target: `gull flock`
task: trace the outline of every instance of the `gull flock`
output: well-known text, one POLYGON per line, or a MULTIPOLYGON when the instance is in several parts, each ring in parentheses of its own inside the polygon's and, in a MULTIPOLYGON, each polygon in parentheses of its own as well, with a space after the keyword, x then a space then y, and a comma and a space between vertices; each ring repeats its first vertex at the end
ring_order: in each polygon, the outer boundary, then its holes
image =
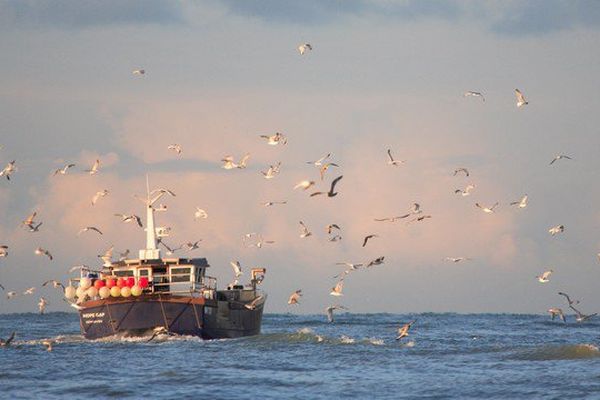
MULTIPOLYGON (((315 177, 302 180, 294 186, 290 186, 290 190, 301 190, 306 192, 321 182, 326 185, 324 189, 309 192, 308 198, 320 196, 334 201, 341 190, 343 175, 336 172, 343 167, 332 160, 333 153, 329 152, 321 158, 305 163, 316 168, 315 177), (324 182, 331 171, 336 171, 335 178, 331 179, 328 185, 324 182)), ((344 296, 344 282, 359 271, 384 264, 385 256, 380 256, 374 259, 357 263, 345 261, 334 264, 345 268, 333 277, 336 281, 329 294, 337 299, 344 296)), ((383 223, 395 223, 401 220, 406 220, 406 224, 421 223, 434 217, 424 213, 419 203, 414 203, 406 212, 396 215, 374 218, 374 222, 383 223)), ((251 159, 251 155, 248 151, 237 159, 231 155, 223 155, 221 168, 228 170, 246 169, 251 159)), ((595 317, 598 313, 584 314, 578 309, 580 301, 571 299, 565 292, 557 292, 567 300, 567 305, 575 314, 576 322, 581 323, 595 317)), ((259 134, 257 139, 270 146, 281 146, 288 145, 288 137, 279 131, 272 134, 259 134)), ((160 237, 158 243, 166 249, 169 255, 183 249, 190 252, 200 248, 201 239, 184 243, 178 246, 170 246, 160 237)), ((43 227, 37 211, 33 211, 22 221, 21 226, 28 232, 35 234, 43 227)), ((265 240, 261 234, 253 232, 244 235, 244 246, 260 248, 268 244, 274 244, 275 240, 265 240)), ((14 178, 18 170, 17 160, 11 160, 0 171, 0 178, 6 178, 7 184, 18 184, 14 178)), ((391 147, 381 154, 381 162, 395 169, 410 161, 395 159, 391 147)), ((339 242, 342 238, 342 229, 338 223, 331 223, 325 227, 330 242, 339 242)), ((260 172, 265 179, 270 180, 278 177, 283 162, 277 161, 260 172)), ((31 287, 22 292, 6 289, 0 283, 0 290, 4 291, 6 299, 10 300, 20 296, 34 295, 37 287, 31 287)), ((115 213, 122 223, 128 223, 143 228, 142 218, 134 214, 115 213)), ((74 173, 77 167, 75 163, 69 163, 52 171, 53 179, 74 173)), ((296 289, 290 295, 287 303, 291 307, 300 307, 304 293, 302 289, 296 289)), ((334 311, 349 309, 342 304, 332 304, 323 309, 329 323, 334 323, 334 311)), ((477 188, 473 182, 454 190, 454 194, 464 197, 470 196, 477 188)), ((495 201, 492 205, 475 202, 474 206, 487 214, 494 214, 501 204, 495 201)), ((407 336, 416 320, 399 325, 396 341, 407 336)), ((557 316, 566 323, 568 318, 561 308, 553 307, 547 310, 553 321, 557 316)), ((472 173, 463 166, 459 166, 452 173, 455 179, 470 178, 472 173)), ((519 89, 515 89, 516 107, 521 109, 530 104, 519 89)), ((100 189, 91 197, 91 207, 95 205, 111 192, 107 189, 100 189)), ((75 235, 92 234, 103 235, 102 230, 95 226, 84 226, 75 235)), ((92 166, 81 171, 91 175, 101 173, 101 159, 96 159, 92 166)), ((239 261, 231 261, 235 284, 244 272, 239 261)), ((309 43, 302 43, 297 48, 298 53, 305 58, 313 51, 313 46, 309 43)), ((313 236, 313 232, 303 221, 299 221, 301 240, 313 236)), ((554 271, 550 268, 534 278, 541 284, 547 284, 554 271)), ((520 199, 508 204, 519 209, 528 208, 528 195, 524 194, 520 199)), ((361 247, 365 247, 381 236, 377 233, 365 232, 361 247)), ((49 250, 38 247, 33 250, 35 254, 53 262, 54 258, 49 250)), ((487 101, 483 92, 468 90, 462 96, 480 99, 483 104, 487 101)), ((192 215, 195 220, 208 219, 208 212, 197 206, 192 215)), ((105 264, 112 262, 113 246, 98 256, 105 264)), ((557 154, 548 165, 573 160, 571 156, 563 154, 557 154)), ((180 144, 172 143, 165 150, 181 156, 184 150, 180 144)), ((465 262, 472 259, 465 256, 449 256, 442 260, 453 263, 465 262)), ((55 289, 64 290, 64 284, 57 280, 50 280, 43 283, 42 288, 51 285, 55 289)), ((272 200, 261 203, 264 207, 279 206, 286 206, 287 200, 272 200)), ((552 237, 565 232, 564 225, 556 225, 547 230, 552 237)), ((10 244, 0 243, 0 259, 9 257, 10 244)), ((39 297, 38 310, 40 314, 44 313, 49 303, 44 297, 39 297)), ((16 336, 14 331, 7 339, 0 339, 0 347, 8 347, 16 336)), ((158 189, 150 194, 161 196, 166 193, 175 198, 175 193, 167 189, 158 189)), ((146 70, 141 68, 132 71, 132 75, 142 78, 146 76, 146 70)), ((43 342, 48 351, 52 350, 53 341, 48 340, 43 342)), ((128 249, 120 254, 119 260, 125 259, 129 253, 128 249)), ((167 206, 161 204, 155 211, 167 211, 167 206)), ((90 268, 86 266, 75 266, 70 271, 90 268)), ((245 306, 252 309, 259 300, 245 306)))

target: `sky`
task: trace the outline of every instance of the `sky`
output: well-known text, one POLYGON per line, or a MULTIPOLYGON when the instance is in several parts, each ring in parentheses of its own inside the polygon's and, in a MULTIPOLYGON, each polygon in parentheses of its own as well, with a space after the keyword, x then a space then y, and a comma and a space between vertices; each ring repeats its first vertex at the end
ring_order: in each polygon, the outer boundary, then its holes
POLYGON ((599 125, 600 3, 585 1, 477 1, 308 0, 104 1, 7 1, 0 2, 0 168, 13 159, 19 168, 10 181, 0 180, 0 245, 9 245, 9 257, 0 258, 0 284, 20 293, 35 285, 35 295, 0 300, 0 312, 35 312, 40 295, 50 300, 50 312, 70 309, 55 289, 39 286, 47 279, 67 280, 69 267, 81 264, 100 266, 97 256, 111 246, 136 252, 145 245, 145 233, 134 225, 121 223, 114 213, 145 215, 134 194, 144 195, 146 173, 153 187, 167 187, 178 195, 164 200, 169 211, 157 214, 157 224, 172 227, 171 245, 202 239, 200 249, 184 256, 206 257, 221 288, 234 278, 229 261, 240 260, 247 280, 251 266, 266 267, 267 312, 320 313, 329 304, 343 304, 353 312, 444 312, 543 313, 550 307, 567 307, 556 293, 562 290, 581 300, 582 311, 599 311, 600 246, 599 125), (329 295, 341 262, 364 262, 385 255, 385 264, 347 275, 342 298, 329 295), (336 198, 314 197, 292 188, 301 180, 315 180, 320 191, 342 174, 336 198), (417 223, 380 223, 373 219, 404 214, 416 201, 431 218, 417 223), (237 159, 249 152, 248 168, 224 171, 219 160, 228 154, 237 159), (321 183, 317 168, 306 163, 331 152, 334 163, 321 183), (276 242, 260 249, 245 247, 241 238, 251 231, 276 242), (38 233, 27 232, 19 223, 35 210, 43 224, 38 233), (289 141, 286 146, 270 146, 258 136, 283 132, 289 141), (341 227, 342 242, 330 243, 324 227, 333 222, 341 227), (259 173, 281 160, 281 173, 269 181, 259 173), (304 294, 299 306, 287 306, 289 293, 301 288, 304 294), (105 235, 76 234, 82 226, 98 226, 105 235), (77 164, 67 175, 52 176, 52 171, 70 162, 77 164), (485 214, 474 203, 499 204, 495 213, 485 214), (514 89, 519 88, 530 103, 517 108, 514 89), (405 163, 397 167, 387 165, 387 149, 405 163), (508 204, 528 194, 529 205, 522 210, 508 204), (91 207, 91 196, 105 188, 111 193, 91 207), (54 261, 33 254, 38 245, 52 252, 54 261), (84 172, 100 157, 101 171, 92 177, 84 172), (299 221, 305 222, 314 234, 301 240, 299 221), (540 284, 535 277, 552 268, 550 283, 540 284), (453 191, 475 184, 472 194, 464 198, 453 191), (195 207, 207 210, 208 219, 194 221, 195 207), (549 227, 564 224, 566 232, 551 237, 549 227), (468 90, 483 92, 486 101, 462 95, 468 90), (301 56, 296 46, 309 42, 314 49, 301 56), (452 176, 457 167, 468 167, 471 176, 452 176), (181 156, 166 148, 173 142, 183 146, 181 156), (284 201, 288 204, 264 208, 261 201, 284 201), (445 257, 470 257, 469 261, 451 264, 445 257), (362 239, 370 233, 379 235, 362 248, 362 239), (559 153, 574 158, 548 164, 559 153), (131 74, 138 67, 147 70, 144 76, 131 74))

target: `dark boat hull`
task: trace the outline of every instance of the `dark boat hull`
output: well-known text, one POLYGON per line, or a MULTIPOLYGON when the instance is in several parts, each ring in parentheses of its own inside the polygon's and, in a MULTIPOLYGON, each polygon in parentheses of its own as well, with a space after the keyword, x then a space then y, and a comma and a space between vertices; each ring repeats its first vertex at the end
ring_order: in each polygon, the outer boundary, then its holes
POLYGON ((83 336, 88 339, 97 339, 119 334, 132 335, 142 335, 158 327, 164 327, 168 332, 180 335, 192 335, 207 339, 234 338, 259 334, 262 320, 263 304, 251 310, 240 304, 226 301, 206 300, 200 297, 162 296, 144 296, 135 298, 121 298, 91 301, 84 303, 79 313, 81 329, 83 336))

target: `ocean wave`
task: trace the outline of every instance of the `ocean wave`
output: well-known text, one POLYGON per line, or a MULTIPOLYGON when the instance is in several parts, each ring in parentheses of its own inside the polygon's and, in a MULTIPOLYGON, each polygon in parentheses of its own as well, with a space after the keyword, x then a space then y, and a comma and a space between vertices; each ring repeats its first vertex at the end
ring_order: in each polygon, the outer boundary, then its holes
POLYGON ((600 357, 600 349, 596 346, 592 344, 576 344, 572 345, 549 345, 528 349, 518 351, 512 354, 509 358, 511 359, 525 361, 539 361, 562 360, 571 360, 596 358, 600 357))

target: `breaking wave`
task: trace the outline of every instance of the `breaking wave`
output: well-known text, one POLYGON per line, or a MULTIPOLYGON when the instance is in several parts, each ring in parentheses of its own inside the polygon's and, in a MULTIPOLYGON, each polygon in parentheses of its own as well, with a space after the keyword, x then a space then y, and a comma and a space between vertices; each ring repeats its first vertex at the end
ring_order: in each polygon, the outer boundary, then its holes
POLYGON ((574 345, 566 345, 544 346, 531 349, 522 350, 515 353, 510 357, 512 359, 526 361, 539 361, 562 360, 572 360, 596 358, 600 357, 600 350, 597 346, 590 344, 576 344, 574 345))

